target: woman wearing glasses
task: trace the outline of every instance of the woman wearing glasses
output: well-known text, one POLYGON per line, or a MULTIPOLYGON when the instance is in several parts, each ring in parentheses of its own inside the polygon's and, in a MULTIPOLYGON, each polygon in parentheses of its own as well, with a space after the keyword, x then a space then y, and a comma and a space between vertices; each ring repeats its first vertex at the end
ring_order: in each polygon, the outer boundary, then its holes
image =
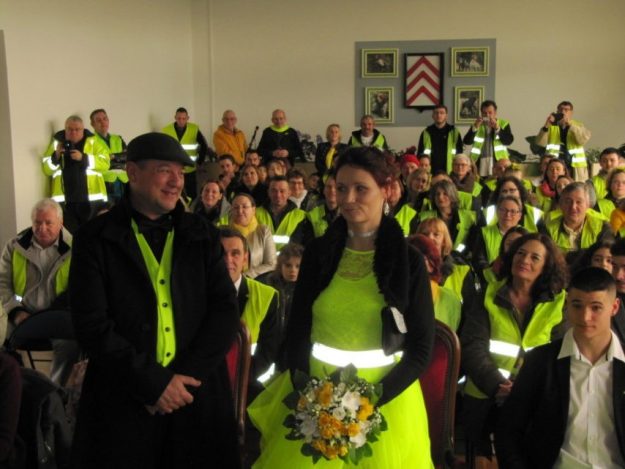
POLYGON ((476 271, 479 272, 491 265, 499 255, 499 251, 503 238, 507 231, 519 225, 521 222, 523 211, 523 206, 520 200, 516 197, 509 195, 505 195, 500 198, 496 205, 496 211, 497 217, 495 222, 476 230, 475 243, 473 251, 473 265, 476 271))

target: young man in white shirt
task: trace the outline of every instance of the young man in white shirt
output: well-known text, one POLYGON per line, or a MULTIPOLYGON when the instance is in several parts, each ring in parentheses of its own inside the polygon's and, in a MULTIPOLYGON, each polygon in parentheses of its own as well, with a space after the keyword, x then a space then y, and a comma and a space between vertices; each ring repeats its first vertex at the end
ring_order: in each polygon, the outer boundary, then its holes
POLYGON ((611 320, 619 308, 615 282, 608 272, 599 268, 588 268, 577 273, 571 281, 567 295, 566 310, 570 328, 562 339, 533 350, 528 354, 510 395, 502 409, 495 439, 498 462, 503 468, 598 468, 625 467, 625 357, 621 343, 611 329, 611 320))

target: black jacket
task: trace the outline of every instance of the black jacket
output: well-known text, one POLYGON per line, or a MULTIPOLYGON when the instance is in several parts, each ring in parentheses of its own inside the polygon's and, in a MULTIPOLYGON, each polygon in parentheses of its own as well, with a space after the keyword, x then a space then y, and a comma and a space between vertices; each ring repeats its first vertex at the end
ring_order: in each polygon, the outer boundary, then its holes
MULTIPOLYGON (((569 396, 570 358, 557 359, 563 340, 558 340, 529 352, 510 394, 500 412, 495 438, 496 452, 499 465, 502 469, 512 468, 545 469, 553 467, 563 443, 568 416, 569 396)), ((625 458, 625 363, 615 359, 613 363, 613 399, 615 427, 621 453, 625 458)))
MULTIPOLYGON (((320 177, 324 175, 329 170, 326 166, 326 156, 331 147, 330 142, 321 142, 317 147, 315 158, 315 167, 320 177)), ((333 163, 338 156, 348 148, 347 144, 339 142, 336 146, 335 150, 335 154, 333 156, 333 163)))
POLYGON ((264 129, 257 149, 262 158, 264 163, 268 162, 273 157, 272 152, 277 149, 284 149, 288 151, 288 160, 293 167, 296 160, 303 161, 304 157, 302 148, 297 131, 289 127, 285 132, 277 132, 270 127, 264 129))
MULTIPOLYGON (((376 241, 376 251, 374 255, 374 271, 379 289, 388 305, 396 307, 403 313, 408 330, 403 356, 398 364, 381 380, 384 390, 378 405, 386 403, 398 395, 419 377, 429 363, 434 337, 434 313, 429 278, 422 256, 406 243, 401 229, 395 219, 383 216, 376 241)), ((287 331, 287 355, 288 365, 291 370, 298 369, 308 373, 311 349, 312 305, 321 292, 328 286, 336 271, 347 241, 347 226, 344 218, 339 217, 328 229, 324 235, 312 241, 305 251, 294 296, 291 315, 287 331)))
POLYGON ((232 343, 239 321, 236 293, 222 259, 222 249, 216 229, 195 215, 186 213, 180 203, 171 214, 174 232, 171 286, 176 342, 176 357, 166 368, 156 362, 157 320, 156 295, 131 225, 131 209, 127 198, 109 212, 90 221, 75 235, 69 283, 69 298, 77 339, 90 360, 83 386, 74 444, 74 463, 78 467, 154 467, 165 450, 172 459, 172 467, 198 467, 210 460, 220 467, 236 467, 236 443, 232 401, 224 357, 232 343), (156 402, 175 373, 192 376, 202 382, 201 387, 193 388, 194 402, 166 416, 151 416, 144 407, 156 402), (177 438, 167 437, 173 431, 177 438))

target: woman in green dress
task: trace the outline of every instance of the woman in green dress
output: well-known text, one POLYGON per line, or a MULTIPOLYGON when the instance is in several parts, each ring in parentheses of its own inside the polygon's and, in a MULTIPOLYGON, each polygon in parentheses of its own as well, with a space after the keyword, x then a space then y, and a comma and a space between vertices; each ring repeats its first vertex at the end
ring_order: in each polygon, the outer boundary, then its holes
POLYGON ((281 401, 292 390, 291 375, 296 369, 318 378, 350 363, 355 365, 361 378, 382 385, 382 393, 377 403, 389 426, 371 446, 373 454, 361 460, 357 467, 374 469, 432 468, 426 411, 418 378, 429 363, 434 333, 434 315, 428 275, 422 256, 407 244, 396 220, 383 214, 392 174, 380 151, 371 147, 351 148, 339 158, 336 167, 337 197, 341 215, 323 236, 312 241, 305 251, 292 305, 292 313, 287 329, 286 361, 289 370, 276 378, 248 409, 251 420, 262 433, 261 454, 254 468, 340 468, 352 466, 340 459, 321 460, 313 467, 313 458, 300 454, 301 441, 286 440, 288 429, 282 425, 289 410, 281 401), (392 305, 403 313, 407 331, 401 356, 386 356, 382 350, 382 308, 392 305))

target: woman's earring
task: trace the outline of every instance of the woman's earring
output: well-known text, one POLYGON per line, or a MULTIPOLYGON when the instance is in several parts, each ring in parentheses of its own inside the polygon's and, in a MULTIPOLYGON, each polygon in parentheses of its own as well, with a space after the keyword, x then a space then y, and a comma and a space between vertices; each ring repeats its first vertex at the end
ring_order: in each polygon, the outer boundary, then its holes
POLYGON ((388 203, 385 199, 383 206, 383 211, 384 215, 388 215, 390 211, 390 208, 388 203))

